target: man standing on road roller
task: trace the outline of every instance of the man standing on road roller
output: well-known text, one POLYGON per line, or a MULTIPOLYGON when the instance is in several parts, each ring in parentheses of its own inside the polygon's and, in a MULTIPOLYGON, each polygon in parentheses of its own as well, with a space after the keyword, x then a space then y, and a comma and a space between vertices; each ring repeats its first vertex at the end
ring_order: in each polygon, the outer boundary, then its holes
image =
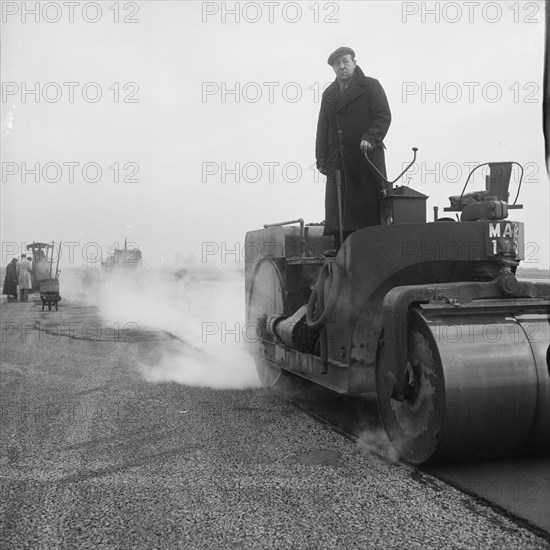
POLYGON ((384 146, 383 140, 391 123, 391 113, 385 92, 378 80, 365 76, 355 60, 355 53, 350 47, 340 47, 329 56, 328 63, 336 73, 336 80, 323 92, 316 134, 316 166, 321 173, 327 176, 325 202, 325 235, 335 235, 337 248, 341 247, 339 201, 341 205, 342 230, 344 239, 353 231, 380 223, 380 214, 378 201, 386 185, 367 162, 365 153, 382 174, 386 176, 384 146), (341 202, 338 198, 337 183, 341 183, 341 202))

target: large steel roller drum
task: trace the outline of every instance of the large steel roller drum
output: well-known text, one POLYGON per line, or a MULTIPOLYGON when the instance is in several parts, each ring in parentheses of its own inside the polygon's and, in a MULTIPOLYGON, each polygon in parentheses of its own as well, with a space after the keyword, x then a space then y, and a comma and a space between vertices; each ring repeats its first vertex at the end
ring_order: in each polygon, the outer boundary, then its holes
MULTIPOLYGON (((385 390, 383 364, 379 357, 376 376, 379 408, 386 431, 393 444, 405 460, 417 464, 429 461, 448 460, 519 454, 550 449, 550 376, 548 364, 548 350, 550 335, 548 315, 533 314, 513 315, 504 313, 454 314, 418 309, 412 310, 408 333, 408 359, 415 382, 413 394, 404 401, 393 400, 385 390)), ((381 344, 380 353, 385 353, 381 344)))

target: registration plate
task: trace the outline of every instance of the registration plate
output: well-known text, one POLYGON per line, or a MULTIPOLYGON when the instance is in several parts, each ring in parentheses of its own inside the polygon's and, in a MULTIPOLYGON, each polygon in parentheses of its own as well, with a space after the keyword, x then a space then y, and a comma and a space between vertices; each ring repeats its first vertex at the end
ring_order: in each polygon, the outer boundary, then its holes
POLYGON ((518 257, 522 251, 522 243, 521 226, 520 222, 502 221, 497 222, 488 222, 488 231, 486 237, 486 252, 489 257, 496 257, 500 255, 510 257, 516 259, 522 259, 518 257))

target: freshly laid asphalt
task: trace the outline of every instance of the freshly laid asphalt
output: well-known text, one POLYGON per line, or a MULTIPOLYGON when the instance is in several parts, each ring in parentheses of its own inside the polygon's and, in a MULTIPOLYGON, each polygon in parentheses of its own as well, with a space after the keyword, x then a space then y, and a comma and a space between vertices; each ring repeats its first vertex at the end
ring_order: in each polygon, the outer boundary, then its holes
POLYGON ((264 389, 217 390, 172 383, 147 383, 135 365, 155 363, 168 350, 176 352, 183 343, 160 331, 141 331, 138 338, 106 337, 98 340, 72 337, 70 333, 48 334, 36 329, 52 317, 102 323, 94 308, 65 304, 56 312, 41 312, 38 304, 7 304, 4 297, 1 307, 2 336, 1 374, 1 548, 297 548, 511 548, 550 548, 547 541, 469 495, 407 465, 386 461, 320 422, 276 393, 264 389))

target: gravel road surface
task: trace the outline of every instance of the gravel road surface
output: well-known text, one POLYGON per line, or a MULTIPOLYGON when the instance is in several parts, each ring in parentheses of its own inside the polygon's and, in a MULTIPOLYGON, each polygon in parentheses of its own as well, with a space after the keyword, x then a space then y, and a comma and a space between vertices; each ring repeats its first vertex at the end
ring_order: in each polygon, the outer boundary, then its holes
POLYGON ((185 344, 163 332, 142 330, 136 335, 112 334, 105 326, 100 339, 87 339, 72 333, 40 330, 51 319, 102 324, 94 308, 65 304, 56 312, 41 312, 38 304, 1 304, 2 335, 1 376, 1 548, 198 548, 423 548, 550 548, 545 540, 473 498, 418 470, 382 459, 319 422, 275 393, 263 389, 217 390, 171 383, 146 382, 136 365, 154 365, 167 351, 184 353, 185 344))

